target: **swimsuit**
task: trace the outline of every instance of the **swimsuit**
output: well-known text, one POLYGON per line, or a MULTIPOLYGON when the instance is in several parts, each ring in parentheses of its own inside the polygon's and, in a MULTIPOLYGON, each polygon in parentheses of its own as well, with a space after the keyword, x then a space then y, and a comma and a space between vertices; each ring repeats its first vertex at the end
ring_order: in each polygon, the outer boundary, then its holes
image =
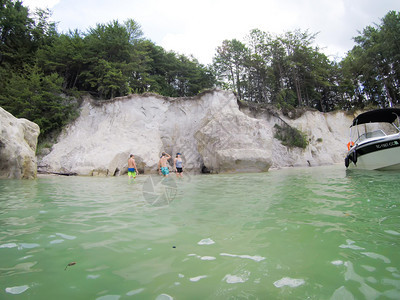
POLYGON ((168 175, 169 174, 169 170, 168 167, 161 167, 161 171, 163 175, 168 175))
POLYGON ((178 173, 182 173, 182 160, 177 160, 176 163, 176 168, 178 173))
POLYGON ((135 178, 136 177, 136 173, 135 168, 128 168, 128 176, 131 177, 135 178))

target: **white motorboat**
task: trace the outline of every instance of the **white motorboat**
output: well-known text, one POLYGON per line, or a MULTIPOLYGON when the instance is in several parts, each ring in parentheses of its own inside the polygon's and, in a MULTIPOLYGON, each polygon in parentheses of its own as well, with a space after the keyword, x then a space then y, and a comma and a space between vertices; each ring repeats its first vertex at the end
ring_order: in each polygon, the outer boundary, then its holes
POLYGON ((345 158, 345 164, 346 168, 374 170, 400 170, 400 132, 399 123, 400 109, 396 108, 388 108, 386 109, 379 109, 363 113, 357 116, 350 127, 350 141, 348 144, 348 152, 345 158))

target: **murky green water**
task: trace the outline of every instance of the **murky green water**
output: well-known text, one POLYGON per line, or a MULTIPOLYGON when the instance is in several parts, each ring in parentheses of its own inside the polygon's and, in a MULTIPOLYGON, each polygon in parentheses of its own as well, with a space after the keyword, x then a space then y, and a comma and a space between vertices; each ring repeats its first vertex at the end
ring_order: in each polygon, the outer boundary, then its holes
POLYGON ((400 173, 364 172, 346 172, 342 166, 283 170, 260 174, 188 176, 180 181, 173 177, 163 181, 160 177, 140 176, 131 184, 127 178, 49 177, 30 181, 0 180, 0 299, 251 299, 400 299, 400 173))

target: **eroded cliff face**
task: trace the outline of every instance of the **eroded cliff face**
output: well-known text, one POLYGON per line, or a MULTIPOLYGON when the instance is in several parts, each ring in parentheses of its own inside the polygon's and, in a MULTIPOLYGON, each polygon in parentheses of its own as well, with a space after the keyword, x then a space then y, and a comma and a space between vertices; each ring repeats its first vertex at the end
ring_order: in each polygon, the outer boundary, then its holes
POLYGON ((39 125, 25 119, 18 119, 0 107, 0 178, 31 179, 35 178, 37 173, 37 165, 36 153, 37 140, 40 132, 39 125))
MULTIPOLYGON (((305 110, 296 117, 289 117, 281 112, 273 109, 270 111, 263 109, 252 110, 246 107, 241 109, 243 112, 252 117, 263 120, 272 128, 276 124, 281 126, 288 125, 301 131, 306 134, 308 145, 306 149, 285 147, 279 140, 275 139, 270 140, 273 145, 272 156, 272 166, 276 168, 287 167, 296 167, 311 166, 330 165, 339 163, 343 163, 347 150, 347 144, 349 141, 349 128, 355 115, 341 111, 324 113, 314 110, 305 110)), ((355 112, 357 114, 362 112, 355 112)))
POLYGON ((145 173, 155 173, 161 152, 165 151, 173 156, 178 152, 182 153, 185 171, 200 172, 204 170, 217 173, 222 172, 254 172, 267 171, 270 167, 305 166, 337 163, 342 161, 345 154, 348 135, 348 127, 353 117, 340 113, 324 114, 317 112, 307 112, 301 117, 295 120, 266 113, 253 114, 247 111, 242 112, 233 93, 226 91, 212 90, 191 98, 167 98, 152 94, 142 95, 133 95, 100 103, 86 99, 83 104, 79 118, 67 127, 52 148, 49 154, 43 157, 39 163, 41 171, 67 173, 76 173, 80 175, 119 175, 127 172, 127 160, 130 153, 134 154, 139 170, 145 173), (306 133, 311 141, 306 149, 290 149, 282 145, 274 136, 274 125, 283 121, 306 133))

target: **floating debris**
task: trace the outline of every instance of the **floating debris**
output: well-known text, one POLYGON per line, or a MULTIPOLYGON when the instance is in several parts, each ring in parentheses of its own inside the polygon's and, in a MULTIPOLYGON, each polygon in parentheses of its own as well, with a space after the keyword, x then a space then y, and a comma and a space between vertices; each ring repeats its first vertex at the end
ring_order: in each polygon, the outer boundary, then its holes
POLYGON ((69 263, 68 263, 64 270, 68 269, 67 268, 67 267, 72 266, 76 264, 76 262, 71 262, 69 263))
POLYGON ((15 295, 20 294, 24 292, 28 289, 29 289, 29 286, 28 285, 25 285, 21 286, 16 286, 12 287, 8 287, 4 290, 8 293, 13 294, 15 295))

